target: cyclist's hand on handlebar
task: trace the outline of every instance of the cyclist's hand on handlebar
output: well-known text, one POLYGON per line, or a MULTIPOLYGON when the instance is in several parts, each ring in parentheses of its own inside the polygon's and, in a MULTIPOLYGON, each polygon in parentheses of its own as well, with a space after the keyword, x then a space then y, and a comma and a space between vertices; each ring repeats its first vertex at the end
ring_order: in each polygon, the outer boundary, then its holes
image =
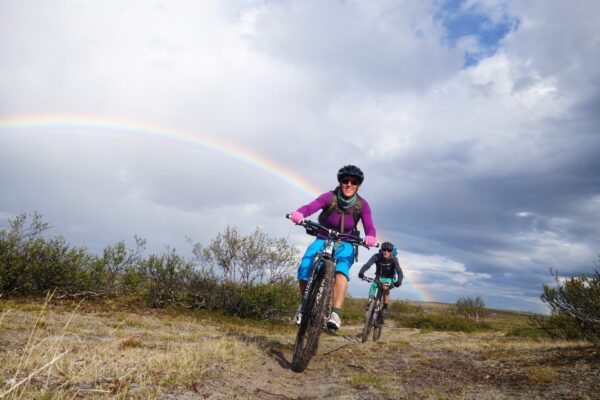
POLYGON ((297 224, 301 222, 304 218, 303 214, 297 211, 295 211, 290 214, 290 218, 293 222, 297 224))
POLYGON ((375 236, 367 235, 364 240, 365 245, 369 247, 372 247, 376 245, 377 243, 375 236))
POLYGON ((359 273, 358 276, 359 279, 364 280, 365 280, 365 277, 363 273, 359 273))
POLYGON ((401 286, 402 282, 400 281, 395 281, 393 284, 393 286, 397 288, 401 286))

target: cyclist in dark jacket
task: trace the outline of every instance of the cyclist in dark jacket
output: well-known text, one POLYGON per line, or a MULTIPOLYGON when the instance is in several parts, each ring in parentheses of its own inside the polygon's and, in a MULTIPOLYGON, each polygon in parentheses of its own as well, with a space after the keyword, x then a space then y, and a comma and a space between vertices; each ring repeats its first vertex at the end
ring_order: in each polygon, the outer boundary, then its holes
MULTIPOLYGON (((380 252, 374 255, 363 265, 358 274, 359 279, 364 279, 364 274, 374 263, 376 266, 375 276, 382 282, 399 287, 402 283, 403 277, 403 273, 397 258, 393 253, 395 248, 391 242, 384 242, 381 246, 380 252)), ((387 314, 387 310, 389 299, 389 288, 384 288, 384 298, 383 315, 387 314)), ((374 297, 377 285, 374 281, 370 288, 369 297, 374 297)))

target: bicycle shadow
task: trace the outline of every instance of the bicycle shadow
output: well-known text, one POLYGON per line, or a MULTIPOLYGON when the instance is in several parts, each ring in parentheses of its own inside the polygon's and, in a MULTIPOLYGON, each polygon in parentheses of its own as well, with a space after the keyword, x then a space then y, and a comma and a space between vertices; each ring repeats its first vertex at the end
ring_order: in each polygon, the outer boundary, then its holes
POLYGON ((285 344, 268 337, 260 335, 250 335, 238 332, 228 332, 227 336, 235 338, 246 344, 253 344, 258 346, 268 356, 276 361, 283 369, 291 369, 291 361, 286 358, 283 351, 291 350, 289 344, 285 344))

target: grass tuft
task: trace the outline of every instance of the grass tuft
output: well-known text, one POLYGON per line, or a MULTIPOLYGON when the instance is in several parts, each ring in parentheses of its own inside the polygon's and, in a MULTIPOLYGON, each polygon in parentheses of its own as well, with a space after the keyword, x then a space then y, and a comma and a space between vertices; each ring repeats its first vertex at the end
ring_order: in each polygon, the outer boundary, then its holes
POLYGON ((537 366, 539 367, 534 367, 529 370, 527 374, 528 380, 533 383, 542 383, 546 384, 553 383, 556 378, 557 374, 554 370, 547 366, 537 366))
POLYGON ((382 386, 386 384, 387 380, 382 376, 374 374, 368 373, 362 374, 355 374, 350 377, 350 384, 355 388, 359 389, 363 389, 382 386))
POLYGON ((128 348, 137 348, 142 347, 143 343, 140 339, 131 337, 123 341, 119 344, 119 348, 123 349, 128 348))

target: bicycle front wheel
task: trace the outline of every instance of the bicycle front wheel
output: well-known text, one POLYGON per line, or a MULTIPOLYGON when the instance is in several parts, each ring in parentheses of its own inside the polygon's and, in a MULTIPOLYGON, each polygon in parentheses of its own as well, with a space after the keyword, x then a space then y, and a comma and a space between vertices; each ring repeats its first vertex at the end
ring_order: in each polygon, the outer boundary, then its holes
POLYGON ((369 300, 366 313, 365 315, 364 324, 362 335, 362 343, 365 343, 368 339, 370 332, 372 328, 373 324, 374 311, 376 306, 376 301, 372 300, 369 300))
POLYGON ((292 370, 296 372, 302 372, 307 366, 311 358, 316 352, 320 335, 331 298, 331 292, 333 284, 334 274, 334 266, 332 260, 322 260, 323 264, 312 281, 306 298, 307 304, 306 310, 302 316, 301 323, 298 330, 293 352, 292 363, 292 370))

